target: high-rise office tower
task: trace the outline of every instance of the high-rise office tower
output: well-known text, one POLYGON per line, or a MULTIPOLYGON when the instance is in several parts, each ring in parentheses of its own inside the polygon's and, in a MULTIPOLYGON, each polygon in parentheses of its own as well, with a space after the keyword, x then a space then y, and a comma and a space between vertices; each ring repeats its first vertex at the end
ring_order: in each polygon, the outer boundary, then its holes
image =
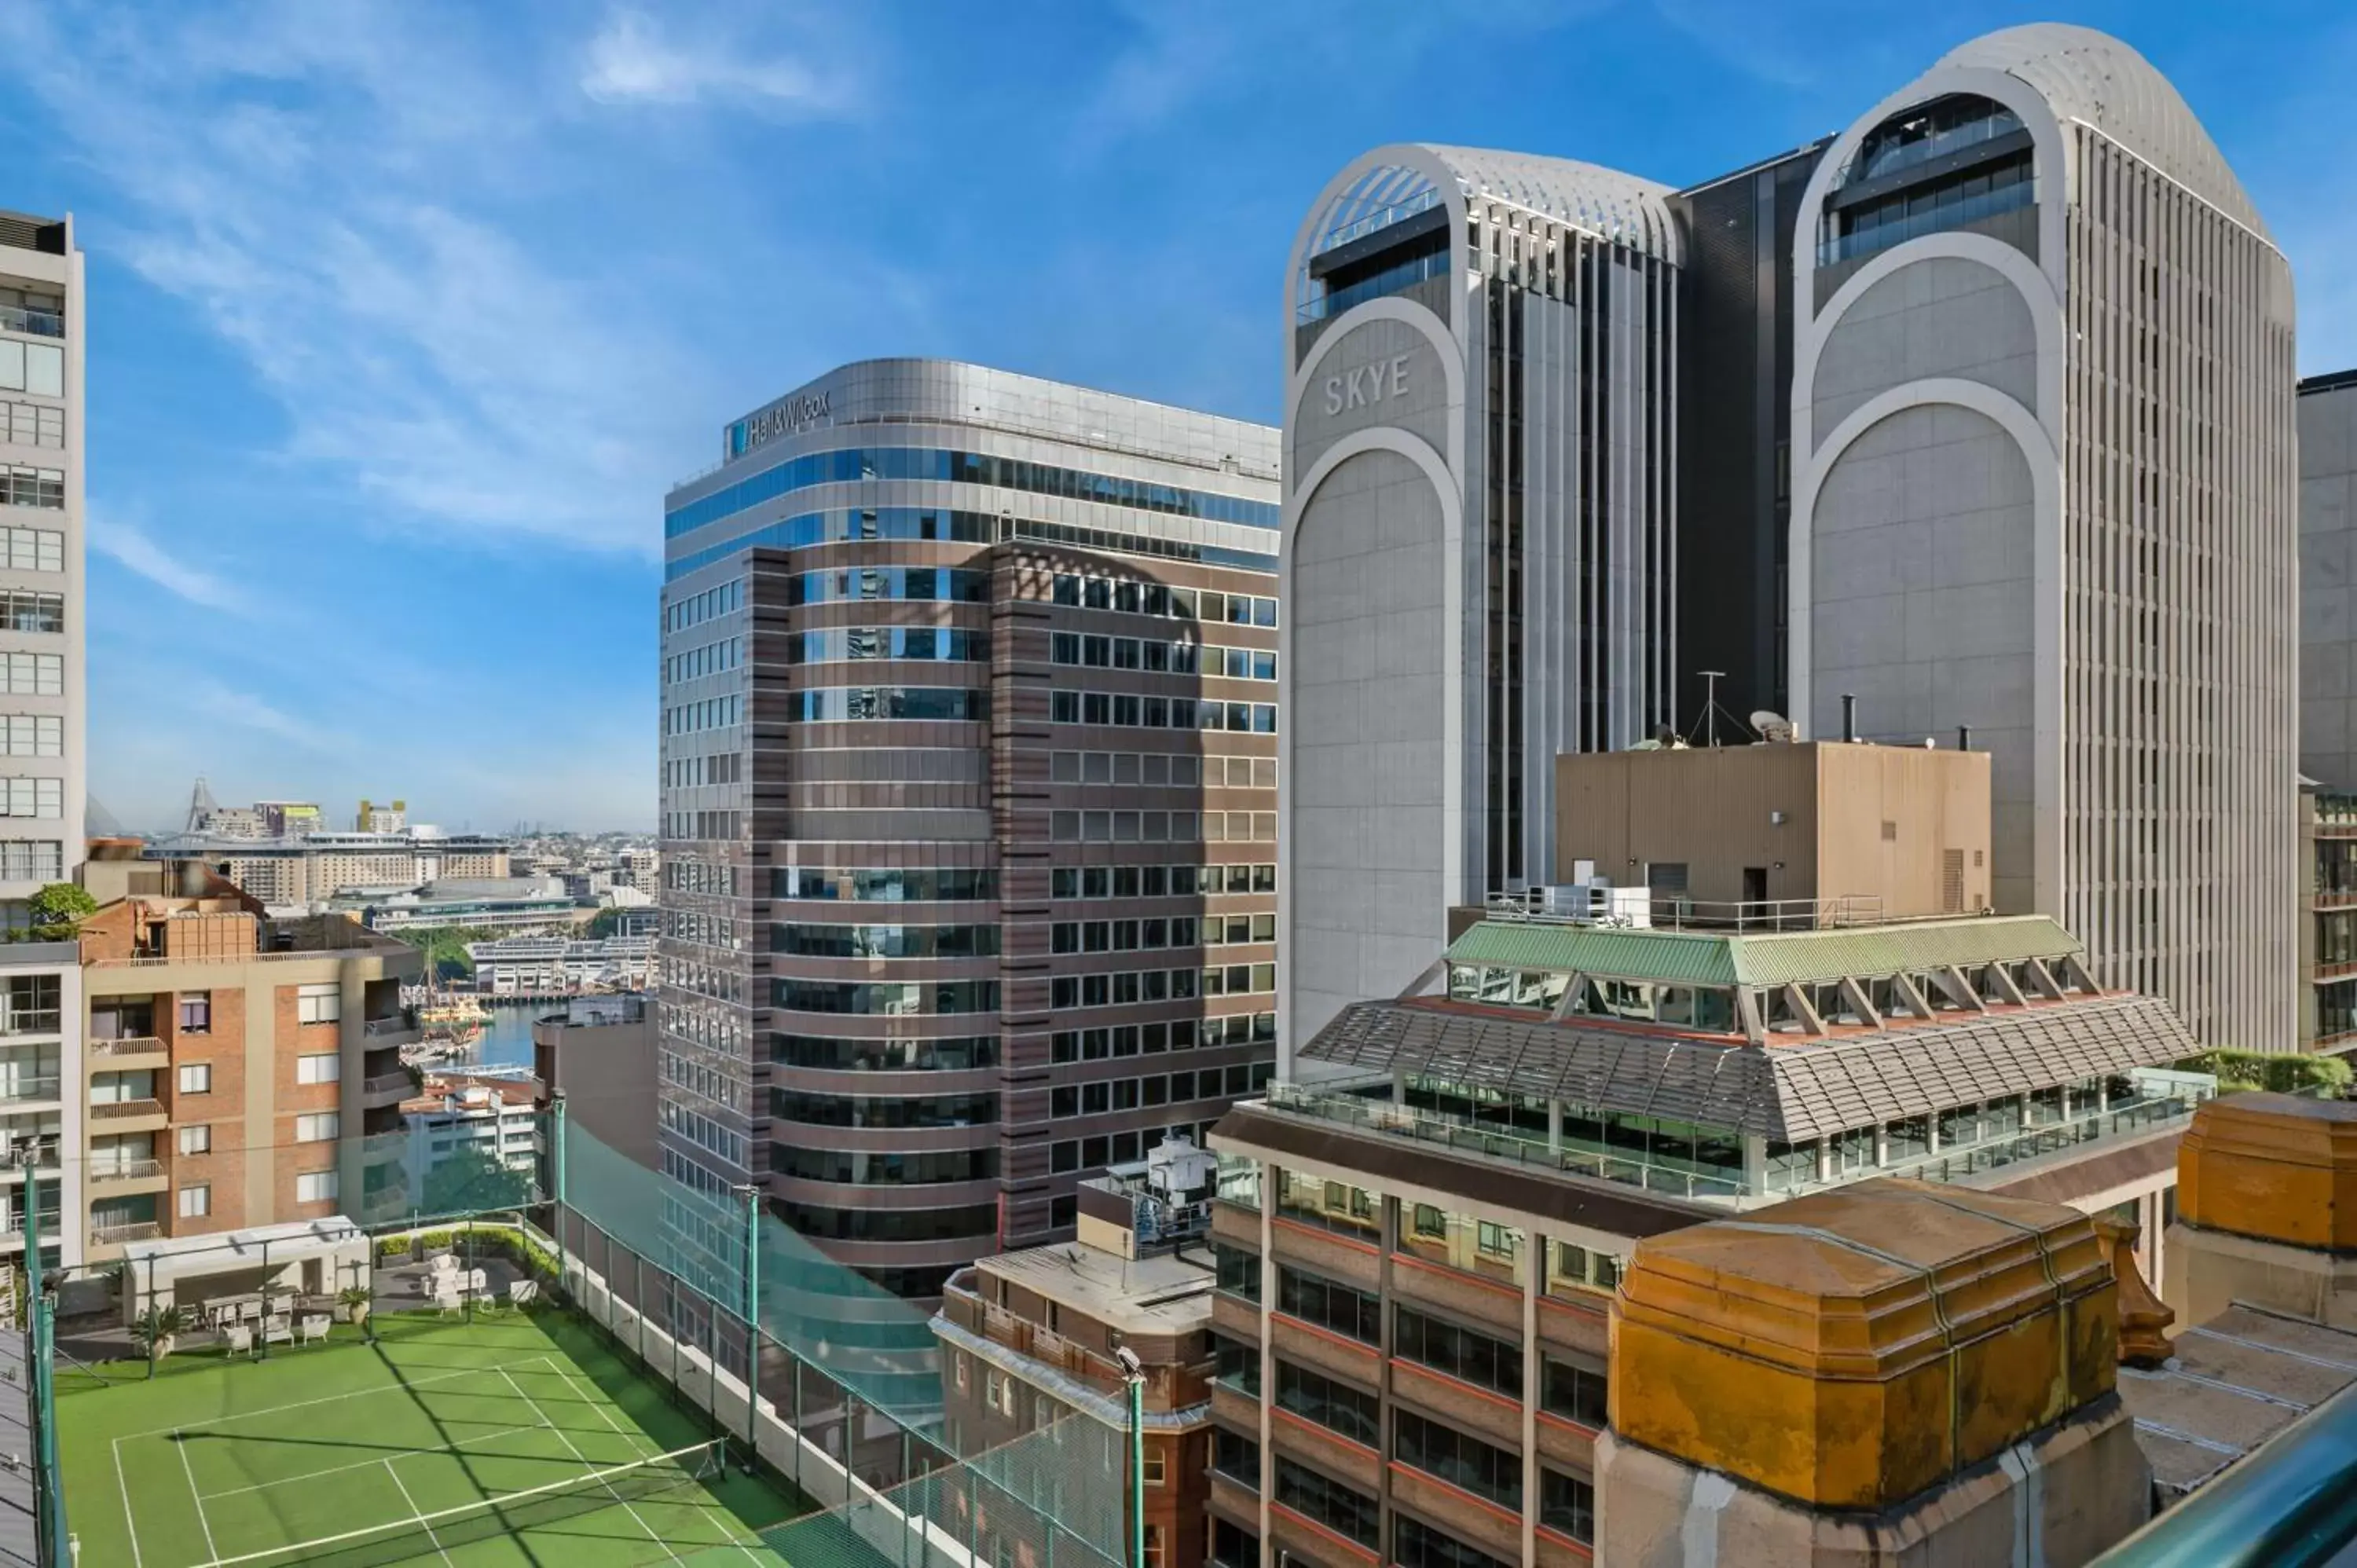
MULTIPOLYGON (((2295 479, 2290 274, 2251 204, 2181 99, 2131 48, 2084 28, 2035 25, 1967 43, 1835 137, 1680 191, 1565 160, 1402 145, 1366 154, 1318 195, 1288 264, 1286 682, 1293 703, 1283 854, 1286 1048, 1302 1044, 1343 1002, 1397 993, 1440 956, 1448 907, 1564 879, 1547 834, 1551 756, 1634 744, 1664 722, 1698 736, 1709 669, 1732 715, 1773 707, 1827 739, 1854 695, 1864 734, 1987 749, 1994 768, 1993 893, 2000 910, 2053 914, 2105 956, 2104 982, 2165 996, 2208 1044, 2288 1042, 2294 993, 2295 479)), ((1675 895, 1682 867, 1628 865, 1596 873, 1675 895)), ((1759 868, 1758 899, 1790 896, 1774 864, 1759 868)))
POLYGON ((0 211, 0 498, 5 503, 5 555, 0 558, 0 586, 7 611, 0 619, 0 660, 5 663, 5 760, 0 766, 0 916, 12 927, 23 927, 25 901, 44 884, 70 878, 83 858, 86 787, 84 737, 83 321, 82 256, 73 242, 71 220, 0 211))
POLYGON ((2287 263, 2222 158, 2175 90, 2132 48, 2084 28, 2039 24, 1964 44, 1838 135, 1813 175, 1791 261, 1801 288, 1793 387, 1792 653, 1795 708, 1819 736, 1835 732, 1844 693, 1861 699, 1864 729, 1878 736, 1948 736, 1964 725, 1994 757, 1993 887, 1999 908, 2054 913, 2105 958, 2105 982, 2169 997, 2205 1044, 2284 1047, 2293 1038, 2296 986, 2297 478, 2292 284, 2287 263))
POLYGON ((1448 906, 1553 879, 1549 775, 1557 752, 1627 746, 1671 717, 1677 663, 1673 570, 1678 273, 1684 248, 1664 188, 1585 163, 1405 144, 1367 153, 1327 185, 1297 238, 1288 273, 1286 578, 1287 698, 1303 722, 1285 738, 1289 826, 1280 895, 1289 963, 1287 1039, 1304 1038, 1344 1003, 1396 990, 1439 954, 1448 906))
POLYGON ((921 1298, 976 1256, 1047 1240, 1071 1225, 1082 1177, 1142 1155, 1168 1129, 1194 1133, 1267 1077, 1275 1054, 1278 639, 1276 433, 1271 429, 965 364, 888 360, 841 368, 726 427, 724 464, 668 498, 662 648, 661 1137, 664 1169, 705 1191, 759 1183, 776 1214, 881 1285, 921 1298))

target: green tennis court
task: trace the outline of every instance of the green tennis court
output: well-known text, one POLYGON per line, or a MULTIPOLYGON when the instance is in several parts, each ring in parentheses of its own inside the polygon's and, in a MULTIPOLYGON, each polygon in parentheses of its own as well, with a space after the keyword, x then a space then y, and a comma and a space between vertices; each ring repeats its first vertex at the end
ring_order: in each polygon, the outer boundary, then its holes
POLYGON ((703 1419, 672 1406, 582 1326, 548 1312, 427 1326, 387 1321, 376 1344, 347 1343, 79 1391, 59 1401, 69 1520, 83 1563, 155 1568, 249 1563, 253 1568, 376 1568, 436 1563, 450 1568, 619 1568, 666 1563, 774 1568, 782 1563, 754 1533, 800 1512, 789 1497, 724 1462, 703 1419))

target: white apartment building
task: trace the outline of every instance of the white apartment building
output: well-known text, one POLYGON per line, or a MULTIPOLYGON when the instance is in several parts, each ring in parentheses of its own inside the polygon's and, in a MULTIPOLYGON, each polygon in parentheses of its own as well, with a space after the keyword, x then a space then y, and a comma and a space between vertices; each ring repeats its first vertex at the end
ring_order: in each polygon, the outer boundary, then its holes
POLYGON ((436 1169, 451 1159, 470 1155, 489 1155, 501 1168, 529 1180, 535 1172, 539 1152, 533 1084, 528 1079, 498 1082, 431 1079, 426 1094, 404 1103, 403 1109, 408 1137, 404 1165, 412 1210, 431 1208, 436 1169))
POLYGON ((0 211, 0 664, 6 671, 0 722, 6 752, 0 764, 0 910, 20 925, 23 902, 44 884, 68 879, 82 857, 86 790, 84 730, 83 293, 81 254, 73 243, 71 220, 0 211))
POLYGON ((469 943, 467 948, 479 989, 499 995, 551 995, 589 991, 640 991, 648 988, 655 940, 650 934, 579 941, 558 936, 518 936, 469 943))

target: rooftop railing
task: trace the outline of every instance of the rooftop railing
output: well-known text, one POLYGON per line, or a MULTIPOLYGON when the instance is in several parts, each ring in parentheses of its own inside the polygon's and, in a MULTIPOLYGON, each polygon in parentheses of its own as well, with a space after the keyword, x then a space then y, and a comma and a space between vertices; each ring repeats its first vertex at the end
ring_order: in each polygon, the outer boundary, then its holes
MULTIPOLYGON (((2190 1118, 2195 1107, 2216 1093, 2213 1077, 2159 1069, 2137 1069, 2126 1075, 2135 1086, 2131 1099, 2105 1098, 2097 1109, 2040 1122, 2001 1126, 1966 1143, 1893 1158, 1878 1165, 1839 1168, 1827 1177, 1770 1179, 1755 1185, 1734 1166, 1612 1147, 1568 1135, 1556 1139, 1457 1114, 1346 1091, 1351 1085, 1329 1083, 1311 1088, 1281 1081, 1268 1085, 1267 1108, 1555 1173, 1602 1179, 1688 1200, 1738 1205, 1824 1190, 1870 1176, 1889 1176, 1940 1182, 1958 1181, 2057 1153, 2095 1139, 2136 1133, 2190 1118)), ((1731 1130, 1725 1137, 1731 1146, 1740 1142, 1731 1130)))
MULTIPOLYGON (((1891 923, 1903 919, 1942 919, 1962 918, 1958 915, 1888 917, 1879 895, 1844 895, 1823 898, 1723 901, 1699 900, 1675 895, 1654 894, 1645 901, 1652 929, 1726 933, 1786 931, 1891 923)), ((1533 895, 1493 894, 1485 905, 1486 918, 1553 925, 1634 926, 1625 910, 1609 910, 1602 903, 1586 908, 1533 902, 1546 890, 1533 890, 1533 895)))
POLYGON ((65 336, 64 320, 60 313, 12 306, 0 306, 0 329, 60 338, 65 336))

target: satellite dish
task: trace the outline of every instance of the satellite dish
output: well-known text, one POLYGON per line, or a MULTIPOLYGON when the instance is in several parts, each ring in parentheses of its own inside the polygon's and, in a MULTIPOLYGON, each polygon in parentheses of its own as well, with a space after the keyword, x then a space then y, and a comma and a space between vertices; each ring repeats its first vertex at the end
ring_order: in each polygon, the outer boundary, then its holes
POLYGON ((1792 721, 1772 710, 1757 710, 1749 715, 1749 724, 1764 741, 1770 743, 1791 743, 1795 737, 1795 728, 1792 721))

